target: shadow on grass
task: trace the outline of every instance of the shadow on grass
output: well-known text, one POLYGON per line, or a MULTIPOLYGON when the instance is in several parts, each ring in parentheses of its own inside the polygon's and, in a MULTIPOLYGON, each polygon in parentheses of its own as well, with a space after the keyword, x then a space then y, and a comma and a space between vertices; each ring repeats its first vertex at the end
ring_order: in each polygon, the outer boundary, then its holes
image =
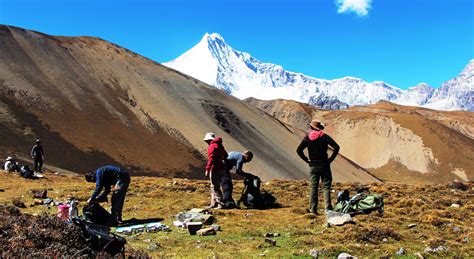
POLYGON ((158 222, 165 220, 162 218, 155 218, 141 219, 131 218, 133 219, 126 220, 122 222, 119 226, 120 227, 126 227, 140 224, 144 224, 158 222))

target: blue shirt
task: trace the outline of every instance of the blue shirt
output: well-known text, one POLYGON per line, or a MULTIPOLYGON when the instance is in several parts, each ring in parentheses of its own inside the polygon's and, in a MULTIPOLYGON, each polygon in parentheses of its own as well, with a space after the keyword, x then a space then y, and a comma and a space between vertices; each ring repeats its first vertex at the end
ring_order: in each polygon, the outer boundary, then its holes
POLYGON ((120 180, 124 179, 129 175, 126 171, 116 166, 108 165, 97 169, 95 174, 96 180, 96 187, 91 197, 92 201, 97 198, 102 198, 106 196, 110 193, 111 186, 116 184, 120 180), (103 188, 104 192, 100 194, 103 188))
POLYGON ((242 169, 244 162, 244 157, 243 153, 234 151, 230 152, 229 151, 226 163, 226 168, 229 172, 234 166, 236 169, 237 174, 239 174, 243 173, 242 169))

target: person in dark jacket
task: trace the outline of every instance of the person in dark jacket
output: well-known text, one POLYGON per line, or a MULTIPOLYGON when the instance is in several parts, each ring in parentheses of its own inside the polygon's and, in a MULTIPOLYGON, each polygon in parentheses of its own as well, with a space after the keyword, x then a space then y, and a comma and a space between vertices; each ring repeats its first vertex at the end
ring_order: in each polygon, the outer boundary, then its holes
POLYGON ((323 189, 325 205, 325 210, 332 210, 330 191, 332 182, 332 175, 330 165, 336 157, 340 148, 338 144, 328 135, 323 132, 324 127, 319 120, 312 120, 310 124, 310 131, 301 142, 297 149, 297 153, 305 162, 309 164, 310 172, 311 189, 310 198, 310 205, 309 212, 312 213, 317 214, 318 199, 318 187, 320 178, 323 184, 323 189), (328 158, 328 146, 333 147, 333 154, 328 158), (309 158, 303 153, 304 149, 308 149, 309 158))
POLYGON ((221 183, 223 194, 223 201, 227 209, 228 208, 232 208, 236 207, 236 203, 232 197, 233 187, 232 179, 230 171, 234 168, 237 175, 243 176, 245 172, 243 170, 243 164, 250 162, 253 158, 253 153, 247 149, 246 151, 242 152, 233 151, 229 152, 225 165, 225 172, 222 178, 222 183, 221 183))
POLYGON ((220 209, 225 208, 223 201, 223 195, 221 189, 222 178, 225 172, 224 164, 228 154, 225 149, 222 143, 222 138, 218 137, 215 137, 214 133, 206 133, 206 134, 203 140, 208 144, 208 159, 205 170, 205 175, 210 178, 211 188, 211 199, 210 208, 215 208, 220 209))
POLYGON ((44 157, 44 153, 41 140, 39 139, 38 139, 34 142, 36 143, 33 147, 31 151, 31 157, 33 158, 36 172, 41 173, 42 168, 43 164, 44 157))
POLYGON ((88 202, 99 202, 107 200, 107 196, 112 190, 113 192, 111 199, 111 217, 109 225, 113 226, 116 225, 122 221, 122 212, 126 194, 131 180, 128 172, 117 166, 108 165, 98 168, 95 172, 93 171, 85 176, 87 182, 96 182, 96 187, 88 202))

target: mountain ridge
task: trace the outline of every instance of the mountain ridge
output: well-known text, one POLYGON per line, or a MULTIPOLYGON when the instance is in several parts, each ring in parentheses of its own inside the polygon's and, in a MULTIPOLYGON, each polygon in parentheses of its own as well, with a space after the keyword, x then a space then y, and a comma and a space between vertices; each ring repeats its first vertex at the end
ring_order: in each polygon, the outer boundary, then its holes
POLYGON ((162 64, 187 74, 225 91, 241 99, 252 97, 265 100, 284 98, 308 103, 310 99, 318 98, 322 93, 325 97, 336 99, 341 102, 341 106, 332 108, 345 108, 345 103, 350 106, 372 104, 381 100, 385 100, 405 105, 413 105, 442 110, 463 110, 474 111, 474 59, 470 60, 459 76, 445 82, 438 89, 425 84, 423 88, 416 86, 404 90, 381 81, 374 81, 370 83, 356 77, 350 76, 331 80, 312 77, 296 72, 287 71, 280 65, 263 62, 253 57, 248 53, 236 50, 226 43, 222 36, 216 33, 206 33, 196 45, 178 57, 162 64))
MULTIPOLYGON (((245 169, 265 179, 301 179, 307 177, 307 168, 294 152, 300 140, 300 136, 274 118, 252 106, 198 80, 153 61, 112 43, 93 37, 69 37, 51 36, 9 26, 0 26, 0 125, 0 134, 9 138, 0 138, 0 155, 9 156, 28 157, 33 140, 40 137, 43 141, 46 155, 45 164, 76 172, 86 172, 104 164, 116 164, 127 168, 132 174, 188 178, 204 178, 207 144, 201 140, 205 133, 211 131, 222 137, 228 151, 254 150, 255 158, 245 169)), ((353 166, 346 158, 342 157, 334 163, 335 181, 379 181, 362 170, 353 166), (341 172, 351 172, 347 176, 341 172)))

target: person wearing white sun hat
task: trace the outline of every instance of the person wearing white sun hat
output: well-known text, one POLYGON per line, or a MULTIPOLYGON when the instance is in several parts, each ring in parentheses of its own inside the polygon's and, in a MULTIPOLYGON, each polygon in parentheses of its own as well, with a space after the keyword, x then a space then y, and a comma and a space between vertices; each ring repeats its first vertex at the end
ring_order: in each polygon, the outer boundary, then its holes
POLYGON ((221 188, 222 178, 224 176, 225 166, 225 161, 228 155, 222 143, 222 137, 215 137, 215 133, 209 132, 205 134, 203 139, 208 145, 208 160, 206 165, 206 169, 205 173, 206 177, 209 177, 211 186, 211 199, 210 208, 214 208, 221 209, 225 207, 223 201, 223 196, 221 188))

